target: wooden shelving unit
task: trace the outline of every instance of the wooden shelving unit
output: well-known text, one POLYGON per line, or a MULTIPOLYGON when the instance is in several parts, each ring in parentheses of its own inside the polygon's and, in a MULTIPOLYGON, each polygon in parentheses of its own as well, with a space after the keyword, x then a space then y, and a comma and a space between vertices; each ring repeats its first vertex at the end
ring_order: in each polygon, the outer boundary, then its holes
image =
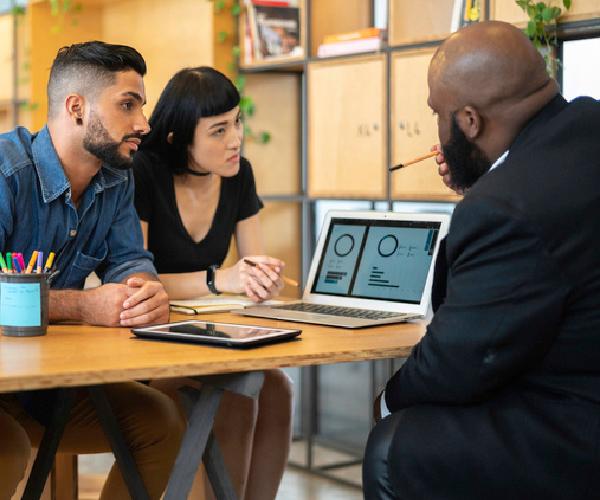
MULTIPOLYGON (((387 166, 426 152, 438 142, 436 119, 427 105, 427 69, 435 49, 451 32, 453 0, 387 0, 387 39, 379 51, 321 59, 316 57, 318 47, 326 35, 342 33, 374 26, 374 0, 298 0, 302 15, 304 59, 262 61, 241 68, 248 81, 247 92, 257 103, 257 116, 247 119, 252 128, 271 131, 272 142, 266 145, 245 144, 245 153, 254 165, 259 193, 267 204, 261 217, 268 232, 275 231, 276 237, 267 240, 267 250, 287 260, 292 275, 301 279, 306 276, 314 248, 315 202, 326 199, 361 200, 392 206, 392 201, 456 202, 461 200, 441 183, 434 160, 389 175, 387 166)), ((321 474, 325 474, 311 459, 312 440, 318 431, 317 419, 319 371, 315 368, 303 372, 301 409, 304 435, 308 442, 305 466, 321 474)), ((564 26, 573 36, 596 22, 595 33, 600 33, 600 0, 576 0, 564 26)), ((485 0, 480 3, 481 19, 498 19, 522 25, 526 18, 512 0, 485 0)), ((374 394, 395 369, 395 364, 371 364, 370 392, 374 394)))

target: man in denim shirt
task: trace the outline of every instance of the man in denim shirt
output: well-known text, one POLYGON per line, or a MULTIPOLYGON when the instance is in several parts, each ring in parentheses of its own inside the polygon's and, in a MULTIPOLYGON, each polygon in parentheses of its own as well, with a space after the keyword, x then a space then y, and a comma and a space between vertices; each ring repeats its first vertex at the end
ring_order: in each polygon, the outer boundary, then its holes
MULTIPOLYGON (((132 201, 134 187, 130 168, 133 155, 149 127, 142 110, 145 100, 143 77, 147 69, 143 58, 133 48, 96 42, 86 42, 61 49, 53 64, 48 85, 48 125, 35 135, 21 127, 0 136, 0 251, 18 251, 28 256, 35 250, 56 253, 56 276, 50 292, 49 321, 69 320, 97 325, 128 327, 168 321, 168 297, 156 275, 151 255, 144 250, 140 226, 132 201), (86 276, 94 270, 102 280, 102 286, 82 291, 86 276)), ((144 385, 132 382, 107 386, 107 393, 151 497, 160 498, 177 452, 184 426, 171 400, 162 394, 144 385)), ((0 471, 10 471, 0 475, 0 498, 10 497, 23 473, 22 466, 29 454, 31 441, 38 444, 53 401, 51 390, 0 396, 0 471), (4 443, 11 443, 12 449, 4 449, 4 443), (27 434, 15 430, 20 425, 27 434)), ((74 407, 61 444, 61 450, 74 453, 109 451, 109 446, 87 396, 82 394, 74 407)), ((128 498, 127 490, 117 469, 113 466, 101 498, 128 498)))

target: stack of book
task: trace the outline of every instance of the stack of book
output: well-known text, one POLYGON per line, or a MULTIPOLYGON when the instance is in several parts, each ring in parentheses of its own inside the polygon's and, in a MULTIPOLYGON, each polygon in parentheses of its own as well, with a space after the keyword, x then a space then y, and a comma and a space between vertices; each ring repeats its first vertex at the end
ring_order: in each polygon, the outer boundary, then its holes
POLYGON ((300 41, 300 16, 298 7, 291 5, 293 1, 281 0, 245 0, 246 11, 245 22, 244 55, 244 63, 249 64, 255 61, 277 58, 294 57, 301 57, 303 53, 300 41))
POLYGON ((373 51, 381 49, 383 45, 385 30, 378 28, 367 28, 351 32, 324 36, 323 42, 318 48, 317 53, 318 57, 328 57, 354 53, 373 51))

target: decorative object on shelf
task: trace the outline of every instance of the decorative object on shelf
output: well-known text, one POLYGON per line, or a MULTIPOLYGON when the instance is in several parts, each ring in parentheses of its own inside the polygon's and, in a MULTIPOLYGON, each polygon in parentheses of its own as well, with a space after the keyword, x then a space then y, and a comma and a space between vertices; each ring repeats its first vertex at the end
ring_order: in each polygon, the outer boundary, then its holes
MULTIPOLYGON (((232 34, 221 30, 217 35, 217 39, 220 43, 224 43, 233 36, 234 42, 231 52, 232 58, 228 66, 229 71, 241 97, 239 105, 241 112, 244 118, 252 117, 256 111, 256 107, 252 98, 245 94, 246 79, 240 72, 240 53, 239 38, 236 33, 232 34)), ((214 14, 218 14, 225 11, 228 7, 230 15, 235 19, 237 24, 241 10, 240 0, 232 0, 227 7, 225 0, 207 0, 213 2, 214 14)), ((267 131, 254 132, 248 124, 244 121, 244 128, 245 140, 265 144, 269 143, 271 139, 271 134, 267 131)), ((246 32, 248 31, 246 26, 246 32)))
POLYGON ((480 21, 481 15, 481 9, 480 4, 481 0, 454 0, 451 22, 451 32, 455 32, 462 27, 467 26, 473 23, 480 21))
POLYGON ((250 61, 255 60, 261 60, 285 57, 303 57, 303 51, 300 42, 300 15, 299 8, 295 6, 290 6, 289 2, 278 0, 245 0, 246 10, 246 22, 245 55, 251 57, 250 61))
MULTIPOLYGON (((517 5, 528 15, 529 20, 525 32, 529 37, 533 43, 542 53, 546 62, 546 67, 550 76, 555 77, 561 61, 556 57, 557 39, 557 24, 558 18, 564 13, 560 6, 552 5, 552 1, 544 2, 529 0, 515 0, 517 5)), ((565 10, 569 10, 573 0, 561 0, 561 3, 565 10)))
POLYGON ((330 35, 325 36, 322 44, 317 48, 317 57, 327 57, 372 51, 376 51, 382 48, 385 37, 385 30, 372 27, 350 32, 330 35))

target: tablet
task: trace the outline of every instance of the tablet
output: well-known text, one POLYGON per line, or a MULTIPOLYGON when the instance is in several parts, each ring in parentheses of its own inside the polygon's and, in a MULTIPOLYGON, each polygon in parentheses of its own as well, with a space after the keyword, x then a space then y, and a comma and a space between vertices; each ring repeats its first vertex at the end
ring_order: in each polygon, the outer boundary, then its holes
POLYGON ((292 330, 239 324, 219 323, 192 320, 188 321, 131 329, 137 337, 161 340, 167 340, 216 345, 231 347, 248 347, 287 340, 297 337, 302 331, 297 329, 292 330))

